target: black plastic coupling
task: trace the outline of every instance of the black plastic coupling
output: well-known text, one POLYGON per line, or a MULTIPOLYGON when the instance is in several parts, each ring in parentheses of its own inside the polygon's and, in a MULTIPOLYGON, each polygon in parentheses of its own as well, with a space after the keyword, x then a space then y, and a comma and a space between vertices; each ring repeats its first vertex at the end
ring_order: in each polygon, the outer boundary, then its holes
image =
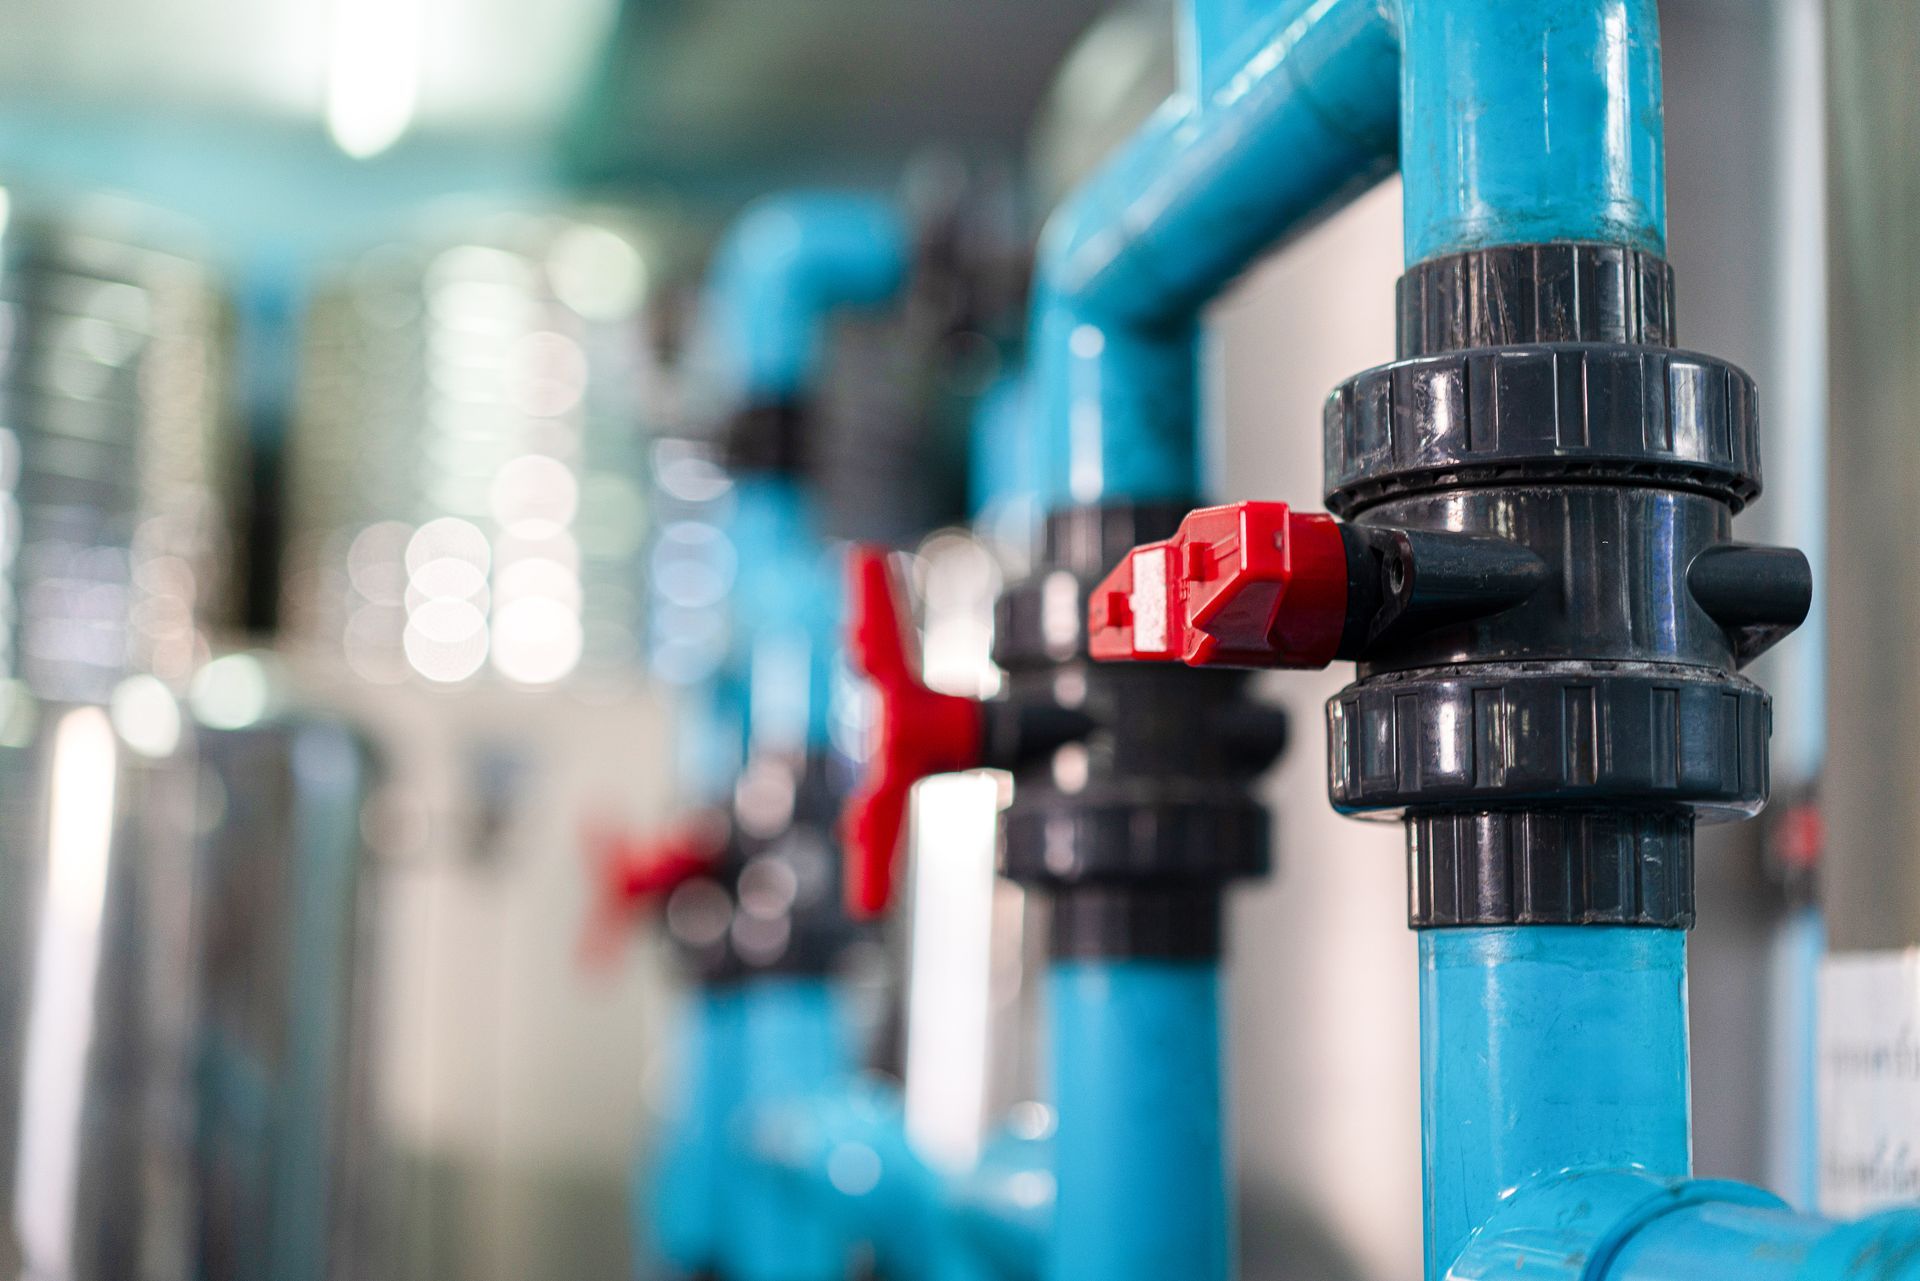
POLYGON ((1112 560, 1138 541, 1166 536, 1178 526, 1184 504, 1113 504, 1068 509, 1049 518, 1043 551, 1030 577, 1004 592, 997 610, 995 657, 1008 674, 1007 693, 986 712, 987 754, 1014 771, 1013 799, 1003 818, 1002 871, 1014 880, 1046 890, 1053 904, 1052 949, 1060 957, 1211 958, 1221 946, 1221 897, 1229 881, 1265 873, 1270 863, 1270 821, 1253 788, 1287 743, 1285 714, 1248 699, 1245 675, 1237 672, 1190 673, 1099 665, 1089 660, 1084 619, 1088 594, 1112 560))
POLYGON ((1800 552, 1735 543, 1731 518, 1760 492, 1756 393, 1746 374, 1712 357, 1674 350, 1672 271, 1656 256, 1616 245, 1518 245, 1458 255, 1412 267, 1399 286, 1401 359, 1348 380, 1328 398, 1325 420, 1327 506, 1351 522, 1350 626, 1341 651, 1359 659, 1358 679, 1328 704, 1330 797, 1346 813, 1405 820, 1409 831, 1410 921, 1419 928, 1521 924, 1691 925, 1695 823, 1752 816, 1767 800, 1771 703, 1738 670, 1805 620, 1812 576, 1800 552))
POLYGON ((721 433, 723 463, 729 471, 749 474, 799 476, 807 470, 808 458, 806 435, 808 409, 804 404, 790 399, 750 403, 736 410, 723 426, 721 433))

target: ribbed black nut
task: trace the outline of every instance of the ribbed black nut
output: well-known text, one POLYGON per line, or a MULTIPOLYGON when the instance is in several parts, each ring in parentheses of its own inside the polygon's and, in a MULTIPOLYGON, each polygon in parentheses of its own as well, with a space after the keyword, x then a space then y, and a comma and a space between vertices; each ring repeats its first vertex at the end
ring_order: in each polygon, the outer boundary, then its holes
POLYGON ((1170 537, 1193 505, 1185 502, 1099 504, 1070 507, 1049 514, 1045 524, 1041 554, 1028 577, 1004 590, 996 602, 993 660, 1007 670, 1055 665, 1085 654, 1085 609, 1087 593, 1137 545, 1170 537))
POLYGON ((739 409, 725 425, 722 440, 725 465, 735 472, 789 475, 800 474, 806 467, 805 406, 792 401, 772 401, 751 404, 739 409))
POLYGON ((1771 705, 1763 690, 1739 677, 1710 669, 1632 664, 1487 665, 1376 676, 1350 686, 1328 702, 1330 798, 1344 812, 1396 817, 1439 810, 1494 809, 1665 809, 1722 819, 1752 816, 1765 804, 1771 705))
POLYGON ((1226 881, 1265 874, 1271 863, 1269 816, 1243 783, 1209 784, 1199 780, 1120 779, 1078 792, 1065 792, 1039 783, 1016 785, 1014 802, 1003 817, 1002 873, 1023 884, 1057 887, 1090 884, 1180 884, 1218 886, 1226 881))
POLYGON ((1396 287, 1398 353, 1402 359, 1464 349, 1567 342, 1670 346, 1676 342, 1673 273, 1668 263, 1656 255, 1621 245, 1562 242, 1481 249, 1428 260, 1408 270, 1396 287))
POLYGON ((1052 897, 1048 949, 1055 960, 1138 959, 1175 960, 1212 960, 1221 954, 1223 943, 1223 890, 1218 884, 1120 884, 1089 883, 1057 889, 1052 897))
POLYGON ((1423 813, 1408 819, 1409 921, 1413 928, 1519 925, 1633 925, 1688 929, 1694 921, 1694 816, 1684 811, 1495 811, 1423 813))
POLYGON ((1596 482, 1688 489, 1716 496, 1737 511, 1761 491, 1756 396, 1751 378, 1724 360, 1661 348, 1582 344, 1559 344, 1464 351, 1401 361, 1361 373, 1333 390, 1323 410, 1327 506, 1344 518, 1393 497, 1467 485, 1596 482))

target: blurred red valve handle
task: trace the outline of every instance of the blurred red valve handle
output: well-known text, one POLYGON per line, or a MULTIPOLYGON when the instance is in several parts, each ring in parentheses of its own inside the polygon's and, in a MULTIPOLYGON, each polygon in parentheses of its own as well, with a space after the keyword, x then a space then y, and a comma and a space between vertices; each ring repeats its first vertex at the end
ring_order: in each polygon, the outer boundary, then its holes
POLYGON ((666 900, 681 884, 713 873, 724 850, 724 822, 716 816, 703 815, 652 837, 639 837, 623 832, 590 828, 582 837, 591 862, 595 886, 592 906, 581 933, 582 961, 595 966, 609 964, 635 921, 646 910, 666 900))
POLYGON ((847 904, 855 917, 870 918, 884 912, 892 902, 911 789, 921 778, 976 768, 983 763, 985 734, 981 701, 933 691, 920 679, 918 650, 901 587, 887 551, 863 545, 854 549, 850 561, 851 617, 849 643, 854 665, 873 684, 876 706, 865 769, 844 810, 841 834, 845 847, 847 904))
POLYGON ((1279 502, 1246 502, 1197 510, 1186 517, 1174 537, 1134 548, 1094 591, 1089 599, 1089 649, 1101 661, 1179 661, 1191 666, 1321 668, 1337 657, 1347 623, 1349 570, 1345 543, 1338 522, 1324 513, 1298 513, 1279 502))

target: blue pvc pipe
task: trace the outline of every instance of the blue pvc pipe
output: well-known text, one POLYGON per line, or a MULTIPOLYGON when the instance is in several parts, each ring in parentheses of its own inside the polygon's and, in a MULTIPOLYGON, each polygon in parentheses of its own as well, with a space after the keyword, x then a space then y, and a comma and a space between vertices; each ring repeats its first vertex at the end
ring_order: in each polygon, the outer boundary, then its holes
POLYGON ((1540 1177, 1569 1169, 1637 1169, 1677 1178, 1690 1170, 1690 1135, 1684 932, 1642 928, 1523 926, 1427 930, 1420 934, 1422 1094, 1427 1278, 1439 1281, 1467 1241, 1511 1192, 1540 1177))
POLYGON ((640 1170, 637 1239, 651 1242, 653 1253, 679 1271, 693 1274, 713 1268, 720 1258, 724 1220, 724 1193, 730 1182, 728 1124, 739 1103, 741 1014, 738 988, 701 986, 688 993, 677 1028, 672 1104, 663 1122, 657 1150, 640 1170))
POLYGON ((749 1116, 749 1159, 776 1171, 805 1199, 807 1212, 837 1226, 844 1239, 867 1246, 878 1274, 904 1281, 1040 1281, 1045 1225, 1051 1210, 1050 1148, 1043 1142, 1001 1139, 975 1169, 957 1172, 937 1169, 921 1159, 906 1135, 903 1108, 897 1089, 873 1080, 855 1079, 840 1082, 832 1092, 774 1102, 749 1116))
POLYGON ((1508 244, 1571 240, 1623 244, 1664 253, 1666 215, 1660 57, 1656 0, 1397 0, 1402 47, 1400 163, 1404 180, 1405 251, 1408 264, 1459 251, 1508 244))
POLYGON ((843 1225, 818 1214, 807 1193, 777 1166, 754 1156, 757 1137, 749 1131, 755 1119, 792 1100, 821 1096, 843 1085, 856 1068, 841 995, 830 980, 804 977, 756 977, 739 985, 739 1107, 728 1119, 731 1185, 724 1191, 723 1272, 734 1281, 844 1281, 851 1261, 852 1244, 843 1225))
POLYGON ((1222 1281, 1231 1275, 1228 1173, 1222 1135, 1220 983, 1214 964, 1137 961, 1074 961, 1055 965, 1049 978, 1057 1107, 1057 1201, 1046 1275, 1049 1281, 1222 1281))
POLYGON ((1604 241, 1664 250, 1664 154, 1656 0, 1192 0, 1181 91, 1050 219, 1039 258, 1034 330, 1051 506, 1112 498, 1190 499, 1198 496, 1196 336, 1200 311, 1263 254, 1400 163, 1405 179, 1405 252, 1410 263, 1470 248, 1554 240, 1604 241))
POLYGON ((888 200, 854 193, 802 191, 756 201, 735 221, 718 252, 707 297, 708 340, 721 377, 738 399, 751 403, 789 401, 811 390, 828 318, 837 310, 880 305, 900 293, 911 261, 910 235, 900 211, 888 200))
POLYGON ((1772 1194, 1736 1183, 1659 1177, 1638 1170, 1602 1169, 1559 1174, 1524 1186, 1506 1199, 1447 1272, 1448 1281, 1920 1281, 1920 1211, 1907 1208, 1840 1225, 1794 1211, 1772 1194))
POLYGON ((1049 444, 1046 471, 1049 507, 1111 499, 1195 499, 1201 491, 1196 456, 1198 317, 1201 309, 1273 244, 1389 171, 1396 144, 1398 61, 1391 23, 1380 0, 1198 0, 1192 7, 1185 85, 1112 160, 1052 215, 1041 245, 1033 321, 1039 416, 1049 444))
POLYGON ((828 744, 833 683, 840 640, 843 598, 839 569, 827 550, 811 495, 791 477, 765 476, 740 479, 735 485, 733 514, 726 524, 738 567, 730 594, 731 678, 745 696, 747 747, 788 751, 828 744))

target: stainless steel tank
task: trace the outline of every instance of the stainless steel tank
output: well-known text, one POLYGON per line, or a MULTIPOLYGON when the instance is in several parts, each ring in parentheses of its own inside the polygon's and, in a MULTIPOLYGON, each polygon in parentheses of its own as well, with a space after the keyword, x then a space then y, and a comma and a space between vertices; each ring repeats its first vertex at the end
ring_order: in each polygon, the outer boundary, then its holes
POLYGON ((184 1281, 192 1275, 191 1107, 194 787, 187 726, 175 694, 207 651, 206 624, 221 596, 226 557, 218 482, 225 311, 206 270, 191 258, 152 247, 150 218, 102 204, 41 215, 0 195, 0 702, 5 708, 0 743, 0 1160, 0 1271, 38 1281, 143 1278, 184 1281))
POLYGON ((645 452, 666 396, 647 316, 674 259, 672 236, 616 212, 451 212, 406 241, 365 254, 320 289, 307 321, 289 460, 289 536, 282 593, 283 648, 300 684, 319 702, 365 728, 390 772, 368 805, 372 1034, 373 1126, 393 1160, 377 1193, 392 1251, 376 1281, 627 1273, 626 1183, 664 999, 658 966, 638 949, 604 974, 582 970, 576 946, 591 907, 590 834, 650 828, 665 818, 670 771, 664 706, 639 675, 646 522, 645 452))
POLYGON ((576 674, 620 669, 635 660, 643 534, 643 405, 656 376, 639 322, 650 260, 616 221, 502 213, 470 223, 455 233, 369 254, 322 294, 309 317, 296 428, 291 444, 292 512, 284 601, 289 636, 304 650, 340 656, 363 681, 458 686, 486 676, 524 687, 550 686, 576 674))

